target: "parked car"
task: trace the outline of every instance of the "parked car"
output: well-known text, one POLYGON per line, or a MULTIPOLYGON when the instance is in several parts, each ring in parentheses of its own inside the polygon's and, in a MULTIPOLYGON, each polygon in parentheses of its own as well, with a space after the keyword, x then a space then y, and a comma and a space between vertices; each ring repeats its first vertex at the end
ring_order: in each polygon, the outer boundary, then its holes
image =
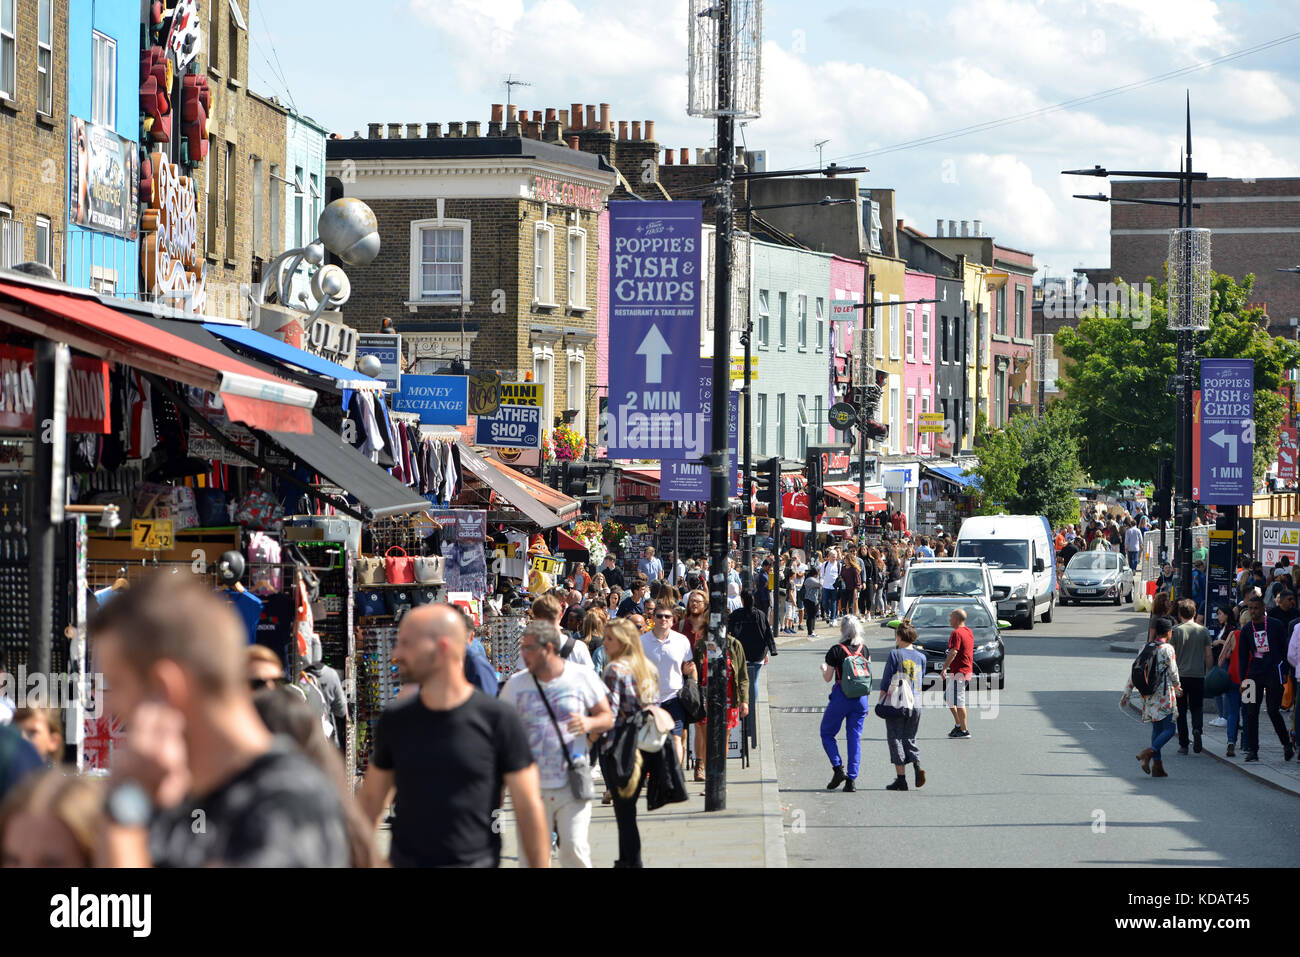
POLYGON ((1118 606, 1122 599, 1130 603, 1134 602, 1134 573, 1122 555, 1108 551, 1088 551, 1075 554, 1066 567, 1061 580, 1060 602, 1065 605, 1073 601, 1081 604, 1087 601, 1109 601, 1118 606))
MULTIPOLYGON (((998 688, 1005 686, 1005 647, 999 631, 1011 623, 995 619, 987 602, 980 598, 966 599, 950 596, 926 596, 916 599, 908 610, 907 615, 918 634, 918 646, 926 655, 927 673, 941 673, 946 657, 949 638, 952 630, 949 617, 953 610, 960 607, 966 614, 966 626, 972 631, 974 638, 974 667, 976 674, 990 675, 998 688)), ((883 622, 881 627, 897 627, 898 619, 891 622, 883 622)))

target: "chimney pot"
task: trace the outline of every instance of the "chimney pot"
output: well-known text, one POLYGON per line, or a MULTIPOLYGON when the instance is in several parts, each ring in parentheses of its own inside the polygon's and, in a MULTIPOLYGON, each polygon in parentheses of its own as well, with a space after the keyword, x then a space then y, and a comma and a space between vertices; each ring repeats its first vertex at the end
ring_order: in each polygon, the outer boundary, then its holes
POLYGON ((690 148, 682 148, 680 151, 680 165, 689 165, 690 161, 690 148))
POLYGON ((941 238, 944 234, 944 219, 936 219, 936 229, 935 236, 941 238))
POLYGON ((961 235, 964 237, 968 237, 971 235, 970 230, 970 225, 969 221, 961 221, 961 227, 962 231, 961 235))
POLYGON ((574 150, 580 150, 579 141, 580 143, 580 138, 577 134, 569 135, 568 141, 570 148, 574 150))
POLYGON ((982 236, 982 221, 976 219, 973 223, 973 235, 977 237, 982 236))
POLYGON ((633 140, 638 141, 642 140, 642 126, 640 121, 632 121, 631 126, 631 136, 633 140))
POLYGON ((500 124, 503 120, 504 106, 501 104, 492 104, 491 111, 491 121, 500 124))
POLYGON ((543 110, 535 110, 532 114, 532 119, 534 124, 541 124, 544 122, 543 117, 543 110))
POLYGON ((696 148, 695 153, 695 161, 697 165, 705 165, 708 161, 708 152, 703 148, 696 148))
POLYGON ((545 111, 545 121, 547 124, 558 121, 557 111, 556 108, 547 108, 545 111))
POLYGON ((547 142, 559 143, 563 142, 561 135, 559 121, 554 119, 546 121, 544 128, 544 140, 547 142))
POLYGON ((462 136, 462 122, 448 122, 448 137, 459 138, 462 136))
POLYGON ((597 118, 596 114, 597 108, 595 105, 585 105, 586 117, 586 128, 593 130, 597 128, 597 118))
POLYGON ((477 138, 481 136, 481 121, 468 121, 466 124, 466 135, 469 137, 477 138))
POLYGON ((515 122, 517 119, 517 106, 513 104, 507 104, 506 109, 506 116, 507 122, 515 122))
POLYGON ((610 121, 610 104, 600 104, 600 116, 601 130, 604 132, 612 132, 612 127, 610 121))
POLYGON ((735 160, 739 165, 744 165, 745 161, 745 153, 743 147, 735 147, 735 160))
POLYGON ((671 148, 665 148, 664 165, 674 165, 674 150, 671 148))
POLYGON ((382 139, 382 124, 378 123, 368 123, 368 138, 373 140, 374 139, 382 139))
POLYGON ((407 124, 406 133, 406 138, 413 140, 420 139, 421 124, 417 123, 407 124))
POLYGON ((389 123, 387 138, 390 139, 401 139, 401 123, 389 123))
POLYGON ((570 114, 568 109, 563 109, 558 111, 558 121, 562 129, 566 130, 570 128, 570 122, 569 118, 570 114))
POLYGON ((948 237, 958 237, 959 235, 956 220, 948 220, 948 237))
POLYGON ((655 121, 645 121, 644 128, 645 132, 644 136, 645 140, 653 142, 655 141, 655 121))
POLYGON ((583 128, 583 124, 584 108, 582 104, 574 103, 571 106, 570 115, 572 124, 572 128, 580 130, 583 128))
POLYGON ((618 126, 618 139, 625 142, 628 138, 628 121, 619 121, 618 126))
POLYGON ((428 123, 426 126, 426 136, 430 139, 437 139, 442 137, 442 123, 428 123))

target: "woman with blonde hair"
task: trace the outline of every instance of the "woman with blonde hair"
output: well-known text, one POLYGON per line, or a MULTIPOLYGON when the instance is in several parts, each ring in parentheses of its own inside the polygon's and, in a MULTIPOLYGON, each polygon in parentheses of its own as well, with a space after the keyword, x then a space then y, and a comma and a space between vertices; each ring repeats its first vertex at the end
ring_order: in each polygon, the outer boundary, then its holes
POLYGON ((51 770, 30 772, 13 788, 0 808, 0 866, 8 868, 68 868, 93 866, 95 848, 102 819, 103 789, 99 780, 51 770))
MULTIPOLYGON (((706 592, 701 589, 695 589, 686 596, 686 613, 681 622, 678 630, 687 638, 693 650, 699 640, 707 637, 710 606, 710 599, 706 592)), ((703 757, 706 745, 704 723, 700 722, 695 727, 694 751, 696 760, 694 781, 704 781, 703 757)))
MULTIPOLYGON (((645 707, 658 701, 658 669, 645 657, 637 629, 626 618, 608 622, 603 631, 605 652, 610 661, 603 672, 615 725, 602 739, 601 767, 605 781, 614 781, 616 777, 605 750, 615 739, 621 729, 645 707)), ((612 797, 619 838, 619 857, 614 864, 616 868, 642 868, 640 839, 636 819, 637 802, 644 782, 644 773, 638 768, 635 781, 629 781, 625 787, 614 791, 612 797)))
POLYGON ((593 666, 599 675, 603 675, 608 659, 603 646, 603 630, 609 619, 607 613, 599 608, 593 608, 584 615, 581 622, 580 633, 582 641, 587 645, 592 657, 593 666))

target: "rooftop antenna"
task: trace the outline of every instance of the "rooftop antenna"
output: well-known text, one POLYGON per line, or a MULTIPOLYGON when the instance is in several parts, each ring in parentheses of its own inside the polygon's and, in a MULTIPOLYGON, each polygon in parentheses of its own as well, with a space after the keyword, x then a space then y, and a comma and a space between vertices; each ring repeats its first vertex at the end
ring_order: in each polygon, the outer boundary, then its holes
POLYGON ((818 152, 818 167, 823 169, 823 147, 831 140, 827 139, 823 139, 814 143, 814 147, 818 152))
POLYGON ((512 91, 514 87, 519 86, 528 87, 534 85, 530 82, 524 81, 517 79, 516 75, 512 73, 507 76, 504 81, 507 88, 507 104, 514 104, 512 91))

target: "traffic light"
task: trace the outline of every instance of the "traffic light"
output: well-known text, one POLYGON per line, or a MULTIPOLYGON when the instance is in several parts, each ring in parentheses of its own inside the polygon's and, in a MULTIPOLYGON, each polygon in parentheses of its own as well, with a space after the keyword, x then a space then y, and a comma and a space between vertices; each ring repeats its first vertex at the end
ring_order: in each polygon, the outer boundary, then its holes
POLYGON ((572 497, 580 498, 588 495, 588 485, 587 480, 588 466, 574 463, 566 463, 564 477, 564 493, 572 497))
POLYGON ((1172 459, 1166 458, 1160 460, 1158 464, 1158 479, 1155 492, 1155 500, 1151 513, 1152 520, 1169 520, 1173 518, 1172 504, 1173 482, 1173 464, 1172 459))
POLYGON ((782 514, 781 497, 781 461, 779 457, 774 457, 758 462, 755 474, 755 484, 757 488, 757 498, 767 505, 769 516, 773 519, 780 518, 782 514))
POLYGON ((825 514, 825 493, 823 488, 819 485, 810 485, 807 488, 809 511, 814 519, 819 519, 825 514))

